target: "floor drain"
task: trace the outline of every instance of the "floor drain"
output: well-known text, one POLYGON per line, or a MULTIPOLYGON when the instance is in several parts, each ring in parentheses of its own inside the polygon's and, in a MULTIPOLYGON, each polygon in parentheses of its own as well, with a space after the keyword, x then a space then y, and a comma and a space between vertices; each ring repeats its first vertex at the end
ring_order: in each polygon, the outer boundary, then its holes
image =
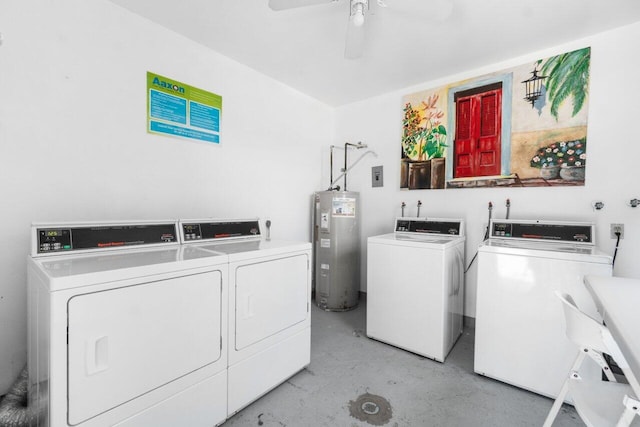
POLYGON ((357 398, 355 401, 349 401, 349 407, 350 415, 359 420, 366 422, 371 425, 380 426, 388 423, 392 416, 392 409, 390 403, 383 397, 367 393, 365 393, 357 398))
POLYGON ((372 402, 364 402, 361 407, 364 413, 368 414, 369 415, 375 415, 380 412, 380 407, 376 404, 372 402))

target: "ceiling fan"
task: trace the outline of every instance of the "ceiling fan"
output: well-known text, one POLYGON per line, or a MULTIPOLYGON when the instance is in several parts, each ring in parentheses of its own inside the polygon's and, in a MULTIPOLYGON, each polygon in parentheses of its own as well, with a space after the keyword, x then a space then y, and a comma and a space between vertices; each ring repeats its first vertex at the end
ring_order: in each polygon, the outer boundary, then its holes
MULTIPOLYGON (((369 10, 370 4, 373 0, 349 0, 350 6, 349 13, 349 24, 347 30, 345 49, 345 58, 350 59, 355 59, 361 57, 364 49, 365 34, 364 30, 366 21, 364 16, 369 10)), ((272 10, 277 11, 301 7, 338 2, 340 0, 269 0, 269 6, 272 10)), ((381 7, 387 7, 383 0, 374 0, 381 7)))

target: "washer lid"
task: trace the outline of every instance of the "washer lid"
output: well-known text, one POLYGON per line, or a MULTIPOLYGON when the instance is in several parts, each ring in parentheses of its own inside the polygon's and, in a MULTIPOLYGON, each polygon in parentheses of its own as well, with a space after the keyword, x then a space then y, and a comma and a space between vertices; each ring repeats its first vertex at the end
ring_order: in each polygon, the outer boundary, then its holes
POLYGON ((368 237, 368 243, 373 243, 393 245, 404 246, 421 247, 423 248, 428 247, 438 249, 444 249, 465 242, 465 236, 459 236, 437 235, 414 233, 400 233, 396 232, 383 235, 368 237))

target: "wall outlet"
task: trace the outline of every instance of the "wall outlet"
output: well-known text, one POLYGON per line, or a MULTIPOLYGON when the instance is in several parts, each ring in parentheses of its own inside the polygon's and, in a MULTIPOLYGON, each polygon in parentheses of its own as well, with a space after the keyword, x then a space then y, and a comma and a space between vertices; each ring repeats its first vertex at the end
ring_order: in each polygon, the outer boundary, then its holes
POLYGON ((616 239, 618 238, 616 234, 616 232, 620 232, 620 239, 624 239, 624 224, 611 224, 610 232, 611 238, 612 239, 616 239))

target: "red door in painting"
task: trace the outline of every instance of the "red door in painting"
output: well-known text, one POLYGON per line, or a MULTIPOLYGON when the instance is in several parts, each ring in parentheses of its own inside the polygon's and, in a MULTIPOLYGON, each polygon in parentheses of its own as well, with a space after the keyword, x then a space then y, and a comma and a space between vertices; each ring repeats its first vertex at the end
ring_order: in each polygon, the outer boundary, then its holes
POLYGON ((454 145, 455 178, 499 175, 501 170, 501 107, 502 88, 486 89, 479 93, 468 93, 477 91, 468 91, 456 97, 456 136, 454 145))

